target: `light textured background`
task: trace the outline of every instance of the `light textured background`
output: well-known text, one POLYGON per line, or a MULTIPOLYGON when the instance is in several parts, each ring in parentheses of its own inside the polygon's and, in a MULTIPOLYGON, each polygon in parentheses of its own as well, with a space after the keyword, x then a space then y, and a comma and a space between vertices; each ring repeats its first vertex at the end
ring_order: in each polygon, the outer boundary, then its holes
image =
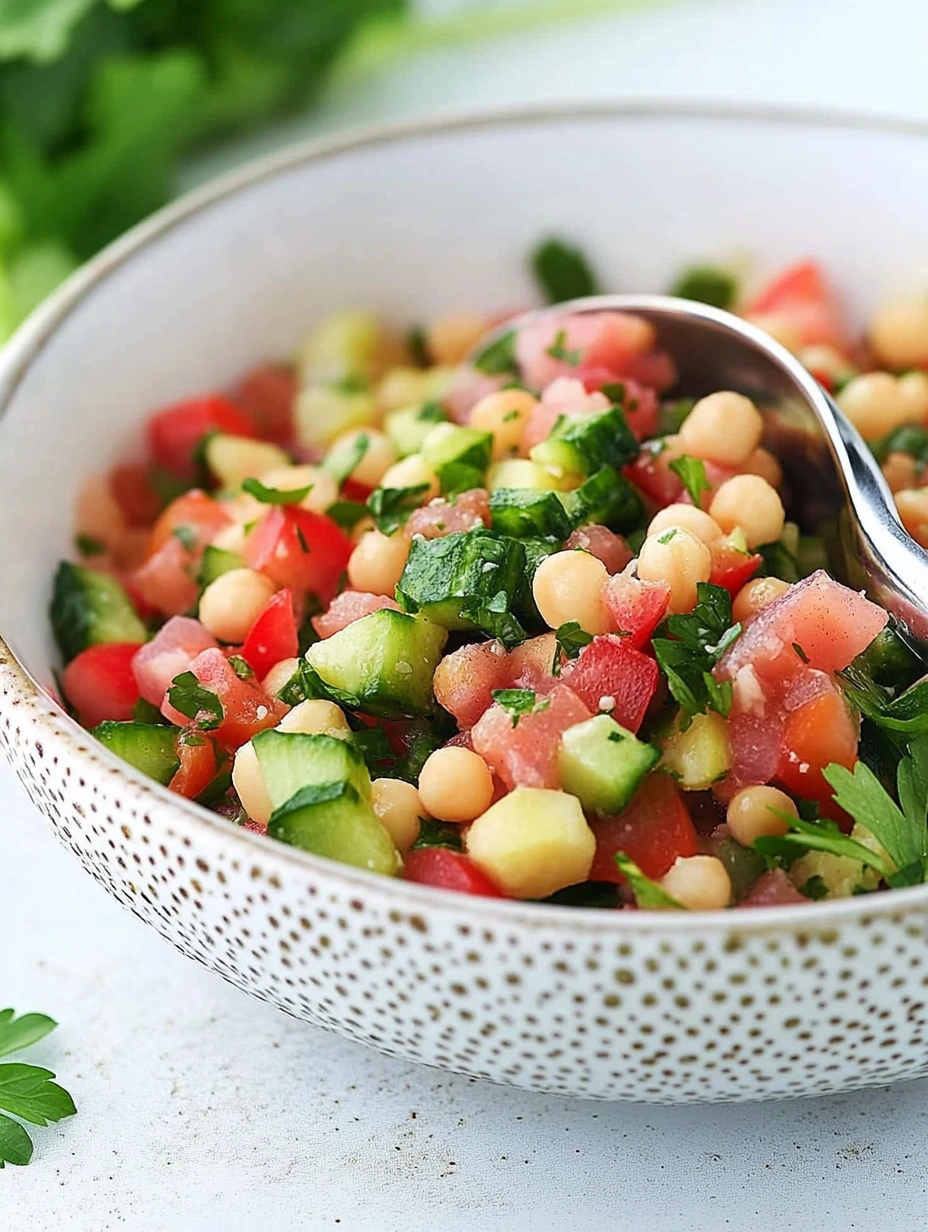
MULTIPOLYGON (((52 1013, 63 1026, 30 1056, 56 1070, 79 1104, 79 1117, 36 1133, 33 1165, 0 1173, 0 1230, 80 1232, 254 1232, 266 1229, 503 1230, 626 1228, 636 1232, 809 1231, 928 1229, 928 1081, 832 1099, 728 1108, 656 1109, 568 1102, 504 1090, 385 1059, 278 1015, 186 961, 104 895, 54 843, 9 773, 0 772, 0 1003, 52 1013)), ((811 103, 928 118, 924 65, 928 6, 918 0, 680 0, 660 10, 425 56, 336 89, 320 117, 286 126, 260 147, 317 129, 426 111, 525 100, 646 96, 702 97, 811 103)), ((241 156, 242 148, 219 153, 189 171, 195 180, 241 156)))

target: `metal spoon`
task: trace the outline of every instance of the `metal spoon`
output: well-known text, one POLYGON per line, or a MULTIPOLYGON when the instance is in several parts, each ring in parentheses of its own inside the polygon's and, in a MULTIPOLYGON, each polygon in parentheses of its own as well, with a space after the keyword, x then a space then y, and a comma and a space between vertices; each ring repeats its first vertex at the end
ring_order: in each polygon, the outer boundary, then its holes
POLYGON ((914 639, 928 645, 928 554, 905 532, 880 467, 861 436, 805 367, 766 333, 732 314, 695 302, 667 296, 607 295, 580 299, 520 315, 484 338, 471 356, 479 355, 493 339, 547 316, 620 310, 646 318, 656 330, 657 344, 673 355, 680 376, 674 394, 697 397, 719 390, 735 390, 753 398, 766 420, 765 442, 782 464, 786 481, 788 514, 806 531, 825 531, 838 573, 892 613, 914 639))

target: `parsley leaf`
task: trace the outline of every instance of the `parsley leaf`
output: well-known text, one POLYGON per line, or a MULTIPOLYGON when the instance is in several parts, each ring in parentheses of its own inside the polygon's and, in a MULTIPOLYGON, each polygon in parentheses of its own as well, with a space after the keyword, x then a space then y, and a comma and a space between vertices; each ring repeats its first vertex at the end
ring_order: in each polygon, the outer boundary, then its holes
POLYGON ((90 557, 104 554, 106 550, 105 544, 100 540, 85 534, 76 534, 74 543, 77 549, 83 556, 90 557))
POLYGON ((800 893, 806 897, 814 901, 818 901, 827 897, 828 892, 827 887, 822 877, 817 874, 813 874, 800 888, 800 893))
POLYGON ((697 603, 691 613, 671 616, 665 624, 672 637, 654 638, 652 644, 659 665, 666 676, 671 693, 683 710, 681 729, 685 730, 691 716, 711 708, 727 718, 732 700, 732 684, 727 681, 717 681, 712 674, 712 669, 725 652, 740 636, 742 625, 732 622, 731 597, 725 589, 708 583, 699 583, 697 587, 697 603))
POLYGON ((312 484, 297 489, 279 489, 267 487, 256 478, 245 478, 241 486, 243 491, 251 495, 260 502, 273 505, 282 505, 299 504, 312 490, 312 484))
POLYGON ((203 730, 211 730, 220 726, 224 717, 224 709, 222 703, 216 694, 202 687, 193 672, 187 671, 175 677, 168 691, 168 700, 173 707, 187 718, 196 721, 196 725, 203 730))
POLYGON ((194 529, 187 525, 180 525, 173 528, 171 533, 182 545, 189 552, 195 551, 197 545, 197 535, 194 529))
POLYGON ((722 309, 731 309, 737 297, 738 286, 736 278, 729 272, 718 266, 706 264, 692 266, 683 271, 671 288, 670 294, 710 305, 722 309))
MULTIPOLYGON (((23 1126, 11 1118, 16 1117, 42 1127, 76 1113, 76 1108, 70 1095, 54 1081, 55 1074, 47 1069, 22 1063, 5 1063, 0 1066, 0 1126, 0 1170, 8 1163, 25 1167, 33 1156, 33 1145, 28 1133, 23 1126)), ((48 1035, 57 1025, 53 1019, 41 1014, 26 1014, 16 1018, 12 1009, 0 1010, 0 1056, 26 1048, 48 1035)))
POLYGON ((429 367, 431 363, 426 330, 421 324, 411 326, 405 336, 405 344, 411 358, 418 367, 425 368, 429 367))
POLYGON ((582 349, 566 349, 567 333, 563 329, 558 331, 552 344, 546 349, 546 353, 553 358, 564 362, 573 367, 578 365, 582 358, 582 349))
POLYGON ((33 1045, 53 1031, 58 1024, 53 1019, 45 1015, 37 1013, 26 1014, 15 1017, 13 1009, 9 1008, 0 1011, 0 1057, 33 1045))
POLYGON ((423 504, 424 495, 428 490, 429 485, 425 483, 414 486, 401 488, 377 488, 368 496, 367 509, 373 517, 379 530, 384 534, 391 535, 406 522, 411 512, 423 504))
POLYGON ((578 621, 569 621, 560 625, 555 632, 556 647, 552 672, 556 676, 560 674, 562 654, 567 659, 576 658, 582 649, 593 640, 592 635, 583 630, 578 621))
POLYGON ((923 677, 894 698, 889 689, 876 683, 862 667, 856 662, 836 674, 845 695, 864 716, 886 732, 891 733, 897 744, 902 737, 910 738, 928 732, 928 677, 923 677))
POLYGON ((541 242, 531 253, 531 268, 542 292, 550 304, 597 294, 599 289, 597 280, 583 252, 577 247, 555 236, 541 242))
POLYGON ((233 670, 238 678, 244 680, 252 679, 255 675, 254 670, 249 662, 241 656, 235 655, 229 657, 228 661, 233 670))
POLYGON ((701 499, 702 492, 710 491, 710 485, 708 481, 704 461, 685 454, 669 463, 670 469, 680 477, 694 505, 698 509, 702 508, 701 499))
POLYGON ((546 698, 537 700, 534 690, 511 688, 493 690, 490 695, 510 716, 513 728, 517 726, 520 718, 528 714, 539 713, 547 709, 550 704, 550 699, 546 698))
POLYGON ((766 857, 779 857, 791 860, 806 849, 826 852, 851 859, 873 868, 884 878, 890 877, 893 871, 891 866, 883 856, 844 834, 833 821, 827 819, 811 822, 772 810, 790 824, 791 830, 782 836, 763 836, 754 840, 753 848, 766 857))
POLYGON ((347 442, 335 445, 327 454, 323 461, 324 468, 335 479, 339 486, 343 484, 364 458, 370 446, 370 438, 366 433, 362 432, 347 442))
POLYGON ((346 500, 339 500, 328 507, 325 512, 342 530, 351 531, 364 517, 368 516, 369 511, 365 503, 346 500))
POLYGON ((421 818, 420 823, 420 832, 411 849, 416 850, 431 848, 445 848, 459 852, 463 850, 463 844, 461 838, 461 827, 439 822, 431 819, 421 818))
POLYGON ((645 875, 637 864, 620 851, 615 857, 615 862, 619 870, 630 884, 638 906, 642 908, 687 910, 684 905, 670 895, 656 882, 645 875))
POLYGON ((487 344, 473 360, 473 367, 486 375, 510 375, 519 376, 519 369, 516 357, 516 344, 517 336, 515 330, 509 330, 487 344))
POLYGON ((922 469, 928 462, 928 428, 910 424, 896 428, 880 441, 873 443, 871 447, 878 460, 882 463, 891 452, 902 452, 911 455, 922 469))

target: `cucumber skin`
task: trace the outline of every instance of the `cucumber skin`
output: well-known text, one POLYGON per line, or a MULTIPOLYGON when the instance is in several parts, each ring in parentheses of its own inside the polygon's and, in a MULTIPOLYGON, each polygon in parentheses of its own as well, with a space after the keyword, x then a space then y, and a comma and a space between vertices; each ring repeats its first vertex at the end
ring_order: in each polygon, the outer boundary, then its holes
POLYGON ((84 650, 93 645, 120 642, 144 642, 148 640, 148 631, 136 613, 125 590, 113 577, 63 560, 56 571, 49 614, 54 635, 65 662, 69 662, 84 650))
POLYGON ((169 784, 180 765, 176 752, 176 741, 178 729, 168 726, 135 722, 105 721, 94 728, 91 734, 113 753, 149 777, 165 786, 169 784))
POLYGON ((298 793, 293 799, 273 813, 268 826, 268 835, 307 852, 383 875, 394 876, 401 870, 401 860, 390 835, 370 806, 349 782, 337 782, 310 787, 298 793))

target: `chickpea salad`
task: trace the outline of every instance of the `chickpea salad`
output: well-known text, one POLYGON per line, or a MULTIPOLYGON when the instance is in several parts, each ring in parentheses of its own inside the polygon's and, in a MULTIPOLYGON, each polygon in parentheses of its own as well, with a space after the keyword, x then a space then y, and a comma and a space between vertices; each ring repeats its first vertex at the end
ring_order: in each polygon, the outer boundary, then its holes
MULTIPOLYGON (((228 391, 202 393, 151 413, 138 454, 83 483, 76 506, 76 559, 58 565, 49 615, 64 663, 58 682, 63 704, 110 751, 171 790, 286 844, 374 872, 475 895, 622 909, 708 910, 799 903, 921 883, 928 875, 928 668, 882 609, 829 575, 824 543, 788 520, 788 491, 778 459, 764 448, 762 411, 740 392, 721 390, 694 402, 675 395, 676 366, 645 320, 625 312, 555 313, 507 330, 504 316, 453 314, 401 333, 365 311, 345 311, 319 322, 290 362, 260 364, 228 391)), ((880 457, 907 529, 928 545, 928 298, 894 301, 877 310, 863 339, 853 334, 821 268, 803 260, 747 296, 727 270, 701 265, 683 272, 673 292, 741 312, 785 343, 832 393, 880 457)), ((545 240, 532 255, 534 273, 552 304, 600 289, 584 254, 562 240, 545 240)))

